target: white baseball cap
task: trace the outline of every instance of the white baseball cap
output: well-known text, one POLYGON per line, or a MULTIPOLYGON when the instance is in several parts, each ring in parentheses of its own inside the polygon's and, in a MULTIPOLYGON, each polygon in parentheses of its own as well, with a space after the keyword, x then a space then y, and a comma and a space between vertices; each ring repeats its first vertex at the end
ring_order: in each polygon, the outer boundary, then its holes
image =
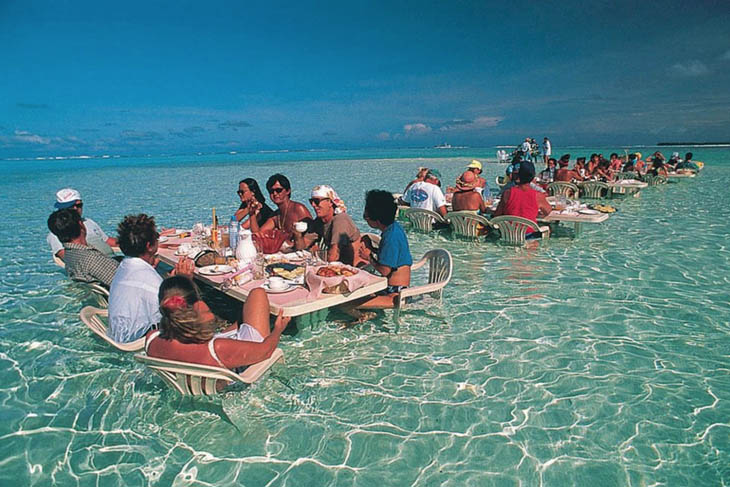
POLYGON ((73 206, 77 200, 82 200, 81 193, 74 189, 70 188, 65 188, 60 190, 56 194, 56 203, 54 204, 55 208, 60 209, 69 208, 73 206))

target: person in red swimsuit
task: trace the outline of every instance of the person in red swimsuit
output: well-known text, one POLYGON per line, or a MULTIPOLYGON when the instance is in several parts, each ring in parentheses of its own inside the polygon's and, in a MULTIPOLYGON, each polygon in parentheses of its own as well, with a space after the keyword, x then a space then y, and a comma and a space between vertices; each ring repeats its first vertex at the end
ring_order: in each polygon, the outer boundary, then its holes
POLYGON ((537 222, 538 216, 546 216, 553 210, 550 204, 547 200, 546 194, 533 189, 530 184, 535 175, 535 168, 532 163, 523 161, 520 166, 517 178, 516 185, 510 188, 503 193, 499 204, 493 215, 494 217, 503 215, 518 216, 537 222))
POLYGON ((282 332, 291 318, 284 318, 280 312, 271 331, 269 324, 269 302, 265 291, 260 288, 254 289, 249 295, 243 308, 241 325, 227 323, 214 315, 200 296, 199 290, 192 280, 184 276, 177 276, 166 279, 160 286, 159 295, 162 318, 160 322, 160 330, 151 331, 147 334, 146 349, 147 354, 152 357, 226 368, 231 369, 256 363, 269 358, 276 348, 282 332))

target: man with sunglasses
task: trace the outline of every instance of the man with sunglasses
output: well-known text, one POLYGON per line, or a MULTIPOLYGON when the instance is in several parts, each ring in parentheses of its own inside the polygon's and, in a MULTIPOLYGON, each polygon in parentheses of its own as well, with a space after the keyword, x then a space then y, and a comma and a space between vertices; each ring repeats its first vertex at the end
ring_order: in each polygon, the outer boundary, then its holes
MULTIPOLYGON (((113 254, 111 247, 117 245, 117 240, 112 237, 108 237, 104 231, 91 218, 81 218, 86 229, 86 238, 88 245, 100 251, 105 255, 109 256, 113 254)), ((83 210, 83 204, 81 195, 77 190, 70 188, 65 188, 60 190, 56 194, 56 202, 53 206, 57 209, 62 209, 73 208, 81 217, 83 210)), ((47 239, 53 254, 63 260, 65 252, 64 246, 55 234, 49 232, 47 239)))
POLYGON ((291 188, 289 180, 283 175, 278 173, 271 176, 266 183, 266 187, 269 193, 270 199, 276 204, 278 208, 271 217, 259 226, 257 215, 261 208, 252 208, 252 215, 257 217, 251 218, 251 230, 253 233, 262 232, 274 229, 282 230, 290 236, 294 234, 294 224, 299 221, 306 218, 311 218, 311 214, 305 205, 291 200, 291 188))
POLYGON ((360 232, 346 211, 346 206, 331 186, 321 185, 314 187, 309 201, 317 215, 315 220, 308 224, 308 229, 304 232, 294 232, 294 238, 295 250, 310 249, 316 244, 319 248, 326 249, 326 261, 331 262, 338 261, 350 265, 357 265, 359 261, 360 232))
POLYGON ((412 207, 435 211, 445 218, 447 212, 446 205, 446 200, 441 188, 441 176, 440 172, 434 169, 430 169, 423 181, 417 182, 411 185, 403 196, 402 201, 412 207))

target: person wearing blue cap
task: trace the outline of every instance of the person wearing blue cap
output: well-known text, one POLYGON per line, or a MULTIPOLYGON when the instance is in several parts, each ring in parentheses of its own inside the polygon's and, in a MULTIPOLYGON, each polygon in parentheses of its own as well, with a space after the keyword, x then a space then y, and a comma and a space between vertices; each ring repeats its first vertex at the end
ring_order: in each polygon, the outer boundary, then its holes
MULTIPOLYGON (((89 218, 81 218, 86 229, 86 238, 88 245, 95 248, 104 254, 108 256, 113 254, 111 247, 117 245, 116 239, 112 237, 108 237, 95 221, 89 218)), ((81 217, 83 210, 83 202, 80 192, 71 188, 66 188, 59 190, 56 194, 56 201, 54 206, 57 210, 71 208, 75 209, 81 217)), ((51 232, 47 236, 47 241, 51 248, 52 254, 63 260, 65 251, 63 245, 56 235, 51 232)))
POLYGON ((430 168, 423 181, 418 181, 411 185, 403 196, 402 201, 414 208, 419 208, 434 211, 445 217, 447 212, 446 205, 446 200, 441 187, 441 175, 439 171, 430 168))

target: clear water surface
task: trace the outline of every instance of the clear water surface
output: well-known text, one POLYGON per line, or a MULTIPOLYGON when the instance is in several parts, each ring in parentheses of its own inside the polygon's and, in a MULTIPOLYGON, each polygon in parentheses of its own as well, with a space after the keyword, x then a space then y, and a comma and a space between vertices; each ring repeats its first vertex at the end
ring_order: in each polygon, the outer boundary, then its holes
MULTIPOLYGON (((439 168, 447 181, 455 179, 472 157, 493 158, 493 149, 448 151, 429 150, 38 161, 2 161, 0 244, 0 485, 9 485, 451 485, 633 485, 730 485, 730 273, 727 224, 730 150, 695 149, 696 158, 709 164, 699 178, 645 190, 640 197, 618 201, 619 212, 603 225, 587 226, 577 240, 564 235, 532 248, 517 249, 453 240, 446 235, 408 234, 415 258, 432 247, 446 247, 454 256, 455 272, 442 306, 408 312, 397 334, 390 314, 365 325, 340 330, 335 313, 321 327, 283 338, 286 362, 249 389, 232 389, 213 399, 182 399, 127 355, 112 350, 85 329, 77 315, 92 299, 52 264, 45 240, 45 223, 58 187, 73 186, 84 194, 85 213, 111 232, 124 214, 148 211, 164 226, 185 226, 207 220, 214 205, 222 216, 235 211, 237 180, 252 176, 262 184, 271 173, 284 172, 294 183, 294 200, 305 201, 313 184, 329 183, 339 191, 362 230, 363 191, 372 187, 400 191, 421 164, 439 168)), ((490 182, 505 167, 491 163, 484 166, 490 182)), ((572 149, 575 158, 597 149, 572 149)))

